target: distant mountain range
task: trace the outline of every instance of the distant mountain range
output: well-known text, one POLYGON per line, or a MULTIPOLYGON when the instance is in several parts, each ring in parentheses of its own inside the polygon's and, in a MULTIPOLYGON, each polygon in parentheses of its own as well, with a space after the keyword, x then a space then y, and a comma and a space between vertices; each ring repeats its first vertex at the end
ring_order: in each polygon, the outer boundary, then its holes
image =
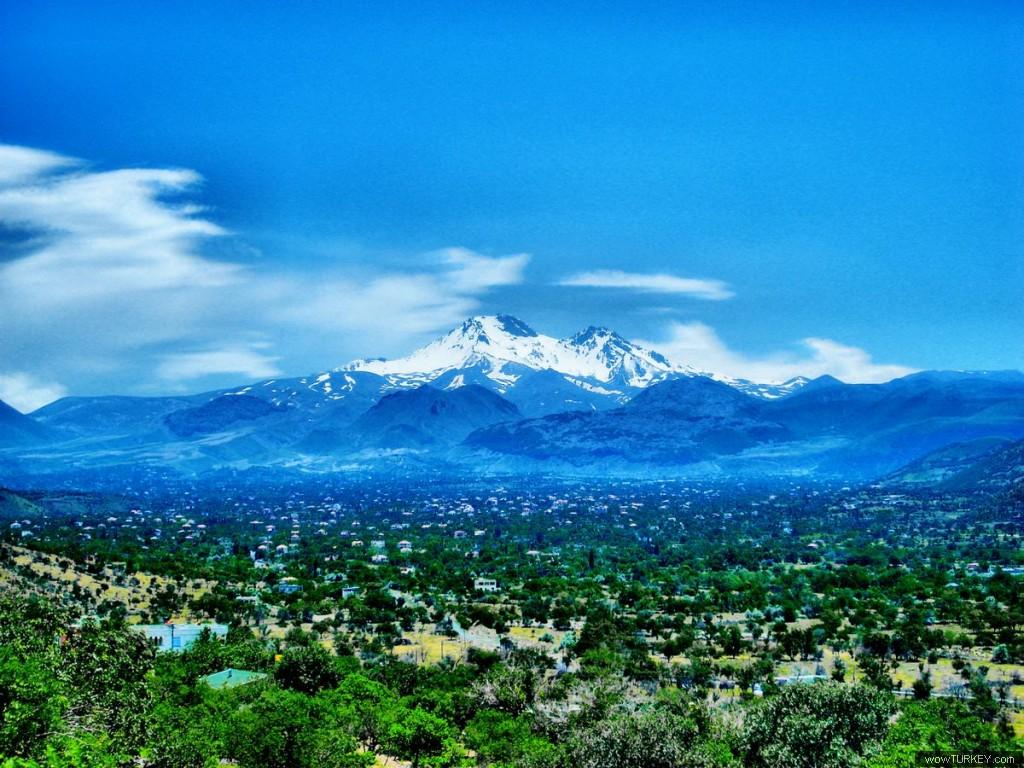
POLYGON ((502 454, 524 457, 542 462, 554 460, 573 466, 602 465, 607 463, 661 466, 688 465, 741 451, 764 443, 789 440, 790 434, 786 427, 762 415, 764 402, 722 383, 703 376, 693 376, 679 379, 671 379, 647 389, 619 408, 598 412, 571 412, 505 423, 475 432, 467 440, 468 446, 502 454))
POLYGON ((790 396, 765 401, 704 377, 674 379, 650 388, 622 407, 606 412, 555 415, 494 426, 470 435, 468 445, 502 458, 505 466, 514 466, 506 457, 517 457, 521 466, 555 462, 561 466, 598 467, 630 473, 635 465, 676 470, 690 476, 726 476, 734 474, 781 474, 860 478, 879 477, 944 446, 984 438, 1016 439, 1024 436, 1024 375, 1014 372, 977 374, 936 372, 917 374, 883 384, 848 385, 830 377, 815 380, 790 396))
POLYGON ((959 444, 990 440, 993 447, 1024 438, 1024 374, 1017 372, 925 372, 877 385, 845 384, 831 377, 759 384, 722 377, 681 366, 606 329, 592 327, 563 340, 541 335, 516 318, 503 315, 472 318, 404 359, 359 360, 338 369, 301 378, 269 380, 213 392, 177 397, 73 397, 61 399, 27 416, 0 404, 0 484, 6 475, 51 473, 127 465, 157 465, 196 473, 222 467, 287 466, 319 471, 358 468, 384 472, 412 466, 454 466, 478 472, 535 472, 699 477, 782 476, 877 479, 901 469, 923 476, 944 462, 941 451, 959 444), (914 462, 932 462, 915 471, 914 462))

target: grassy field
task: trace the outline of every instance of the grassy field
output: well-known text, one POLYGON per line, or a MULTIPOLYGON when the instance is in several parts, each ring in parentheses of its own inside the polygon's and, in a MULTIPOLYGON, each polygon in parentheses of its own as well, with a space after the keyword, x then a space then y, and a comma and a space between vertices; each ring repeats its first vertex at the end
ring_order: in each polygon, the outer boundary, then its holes
POLYGON ((463 658, 471 645, 486 650, 495 650, 497 645, 485 648, 483 643, 471 643, 459 638, 448 638, 442 635, 434 634, 433 628, 429 627, 420 631, 408 632, 404 633, 404 639, 410 644, 393 646, 392 653, 396 658, 422 664, 436 664, 446 657, 457 660, 463 658))
MULTIPOLYGON (((11 556, 12 562, 0 567, 0 586, 6 589, 25 590, 51 596, 69 594, 75 584, 96 605, 106 602, 122 604, 127 610, 127 619, 130 623, 139 621, 150 608, 150 601, 155 593, 173 585, 188 601, 199 597, 213 588, 214 584, 203 580, 175 581, 165 577, 141 572, 119 573, 108 567, 93 573, 80 564, 59 556, 4 544, 4 548, 11 556)), ((171 618, 182 621, 194 618, 186 611, 171 618)))

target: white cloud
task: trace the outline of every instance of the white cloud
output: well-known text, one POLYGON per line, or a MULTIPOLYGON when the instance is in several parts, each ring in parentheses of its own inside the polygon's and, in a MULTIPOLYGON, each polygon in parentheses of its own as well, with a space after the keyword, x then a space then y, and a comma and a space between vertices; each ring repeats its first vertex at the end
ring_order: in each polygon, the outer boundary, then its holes
POLYGON ((711 327, 699 322, 685 323, 671 323, 663 340, 642 342, 666 355, 672 362, 689 365, 696 369, 764 383, 778 383, 797 376, 816 377, 827 374, 849 383, 883 382, 912 373, 915 369, 900 365, 876 363, 865 350, 828 339, 806 338, 800 342, 802 349, 798 352, 779 352, 760 357, 751 357, 730 349, 711 327))
POLYGON ((15 408, 23 413, 29 413, 65 395, 66 388, 54 382, 43 382, 26 373, 20 372, 0 373, 0 400, 15 408))
POLYGON ((252 347, 235 347, 192 352, 168 354, 158 367, 157 374, 163 379, 173 381, 185 381, 218 374, 231 374, 253 379, 269 378, 279 375, 280 371, 275 364, 278 358, 264 354, 252 347))
MULTIPOLYGON (((75 159, 40 150, 0 145, 0 224, 25 235, 0 265, 0 355, 18 371, 0 375, 0 397, 21 410, 31 410, 65 393, 57 381, 91 381, 99 390, 150 391, 216 374, 251 379, 277 376, 301 347, 326 366, 344 363, 354 354, 374 354, 408 346, 411 339, 448 328, 479 309, 482 296, 497 287, 520 284, 529 261, 528 254, 490 256, 454 246, 420 256, 414 269, 308 273, 269 267, 247 267, 208 255, 208 245, 229 234, 201 208, 182 199, 196 190, 202 177, 188 169, 139 168, 96 171, 75 159)), ((674 323, 657 347, 678 363, 763 382, 828 373, 849 381, 879 381, 909 373, 908 367, 875 363, 865 351, 829 339, 805 338, 799 351, 751 357, 729 349, 707 325, 674 323)), ((560 285, 611 288, 722 301, 734 295, 723 281, 598 269, 565 277, 560 285)))
POLYGON ((105 172, 75 171, 45 174, 53 166, 41 166, 38 175, 16 177, 20 182, 0 187, 0 221, 13 228, 21 228, 37 238, 36 247, 25 257, 6 263, 0 270, 0 289, 7 294, 31 296, 36 306, 58 306, 69 301, 99 299, 124 293, 188 287, 219 287, 237 280, 239 267, 201 257, 197 250, 204 239, 225 233, 218 225, 197 216, 201 209, 190 205, 172 205, 163 198, 185 192, 200 182, 200 177, 190 170, 128 169, 105 172))
POLYGON ((488 257, 464 248, 447 248, 439 252, 440 259, 451 268, 447 275, 454 289, 463 293, 475 293, 495 287, 522 283, 523 272, 530 258, 528 254, 516 254, 498 257, 488 257))
POLYGON ((278 316, 283 322, 328 332, 372 332, 377 339, 401 338, 438 329, 462 318, 478 305, 473 296, 459 292, 435 274, 389 274, 365 280, 355 280, 343 277, 313 282, 303 288, 301 301, 280 304, 278 316))
POLYGON ((618 270, 597 270, 577 273, 561 280, 558 284, 564 286, 624 289, 651 293, 678 294, 709 300, 723 300, 735 296, 727 284, 720 280, 687 278, 666 274, 653 274, 631 273, 618 270))
POLYGON ((421 255, 413 268, 389 270, 369 268, 370 254, 350 269, 317 272, 289 270, 268 261, 257 268, 210 256, 210 246, 230 235, 202 208, 187 201, 201 183, 201 176, 188 169, 133 168, 98 171, 75 159, 40 150, 0 145, 0 224, 21 237, 0 262, 0 359, 42 380, 74 381, 77 390, 141 392, 165 390, 168 381, 217 374, 254 378, 276 375, 303 354, 323 366, 343 364, 354 356, 407 346, 413 336, 440 331, 478 309, 482 295, 496 287, 520 283, 528 255, 488 256, 458 247, 421 255))
POLYGON ((77 160, 46 151, 16 146, 0 144, 0 186, 18 183, 27 179, 35 178, 60 168, 78 164, 77 160))
POLYGON ((288 287, 288 293, 302 298, 298 301, 280 302, 276 316, 284 322, 327 332, 370 334, 374 342, 388 345, 415 335, 445 329, 459 322, 479 308, 479 297, 492 288, 520 283, 529 258, 526 254, 491 257, 462 248, 448 248, 423 257, 425 270, 408 273, 388 273, 361 280, 343 276, 325 277, 288 287))

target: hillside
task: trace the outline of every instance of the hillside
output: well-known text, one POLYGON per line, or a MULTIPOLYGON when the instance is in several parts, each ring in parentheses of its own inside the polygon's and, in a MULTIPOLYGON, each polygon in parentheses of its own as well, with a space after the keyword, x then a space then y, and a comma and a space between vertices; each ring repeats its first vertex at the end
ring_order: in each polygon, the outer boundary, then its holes
POLYGON ((475 433, 468 438, 467 446, 539 460, 556 459, 578 466, 611 461, 664 466, 689 464, 723 455, 733 454, 762 442, 784 439, 787 435, 785 428, 761 416, 758 402, 726 385, 703 376, 669 381, 646 390, 623 407, 603 412, 568 413, 496 426, 475 433))
POLYGON ((470 385, 447 391, 424 385, 416 389, 387 395, 354 422, 351 428, 362 444, 382 448, 403 448, 426 447, 458 443, 475 430, 501 422, 512 421, 521 415, 515 405, 479 385, 470 385))
POLYGON ((42 510, 36 503, 19 494, 4 488, 0 488, 0 520, 16 520, 26 518, 32 519, 38 516, 42 510))
POLYGON ((715 471, 736 474, 814 473, 826 477, 874 478, 944 447, 973 439, 1003 440, 1024 438, 1024 378, 1010 374, 999 376, 960 374, 909 377, 878 385, 848 385, 828 379, 777 401, 754 398, 704 376, 672 380, 652 386, 622 407, 604 412, 555 415, 483 430, 468 437, 466 445, 496 455, 526 458, 535 469, 541 461, 555 461, 599 471, 602 466, 629 464, 678 469, 701 462, 712 462, 715 471))
POLYGON ((43 442, 51 437, 50 431, 34 419, 21 413, 6 403, 0 400, 0 447, 31 445, 43 442))
POLYGON ((1024 488, 1024 440, 1014 441, 989 439, 957 444, 938 450, 908 465, 886 478, 887 484, 943 491, 977 491, 993 493, 1003 493, 1024 488))

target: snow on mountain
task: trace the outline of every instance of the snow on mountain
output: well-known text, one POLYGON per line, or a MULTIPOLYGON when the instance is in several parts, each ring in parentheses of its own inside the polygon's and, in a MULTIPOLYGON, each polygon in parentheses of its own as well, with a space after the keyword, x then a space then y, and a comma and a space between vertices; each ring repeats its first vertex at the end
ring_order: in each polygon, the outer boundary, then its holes
MULTIPOLYGON (((652 384, 679 376, 707 376, 758 398, 777 399, 793 393, 809 381, 802 376, 780 383, 759 383, 704 371, 674 363, 658 352, 636 345, 609 329, 592 326, 568 338, 558 339, 538 333, 522 321, 509 315, 471 317, 442 337, 402 358, 357 360, 338 370, 371 373, 383 377, 391 388, 405 388, 430 383, 450 390, 471 383, 482 384, 514 399, 516 385, 526 373, 549 370, 561 374, 565 381, 591 395, 590 407, 604 400, 607 407, 620 404, 652 384)), ((525 403, 519 402, 520 407, 528 411, 525 403)))
POLYGON ((477 369, 502 392, 514 385, 526 369, 536 371, 551 369, 588 385, 611 384, 609 394, 619 394, 617 387, 638 389, 675 374, 696 374, 692 369, 676 367, 658 353, 634 345, 612 331, 592 327, 567 339, 558 339, 538 333, 521 321, 508 315, 472 317, 439 339, 403 358, 392 360, 357 360, 343 370, 371 372, 384 377, 395 386, 407 386, 434 381, 448 372, 477 369))
POLYGON ((785 397, 801 389, 811 381, 808 377, 797 376, 780 383, 758 383, 743 379, 738 379, 717 375, 712 375, 716 380, 726 383, 748 394, 767 400, 772 400, 785 397))
POLYGON ((610 329, 591 327, 560 343, 575 351, 577 355, 587 362, 587 367, 600 373, 591 377, 603 382, 618 381, 633 388, 644 388, 673 374, 706 375, 688 366, 676 366, 659 353, 633 344, 610 329))
POLYGON ((371 405, 386 393, 428 385, 448 391, 471 385, 480 385, 510 399, 524 415, 535 416, 566 411, 599 410, 620 406, 651 385, 673 378, 703 375, 765 400, 785 397, 808 381, 800 377, 781 384, 760 384, 699 371, 691 367, 675 364, 659 353, 633 343, 609 329, 592 326, 568 338, 558 339, 541 334, 511 315, 473 316, 446 334, 403 358, 358 360, 335 370, 300 378, 274 379, 213 394, 248 395, 262 398, 274 405, 315 412, 325 409, 337 414, 352 414, 371 405))

